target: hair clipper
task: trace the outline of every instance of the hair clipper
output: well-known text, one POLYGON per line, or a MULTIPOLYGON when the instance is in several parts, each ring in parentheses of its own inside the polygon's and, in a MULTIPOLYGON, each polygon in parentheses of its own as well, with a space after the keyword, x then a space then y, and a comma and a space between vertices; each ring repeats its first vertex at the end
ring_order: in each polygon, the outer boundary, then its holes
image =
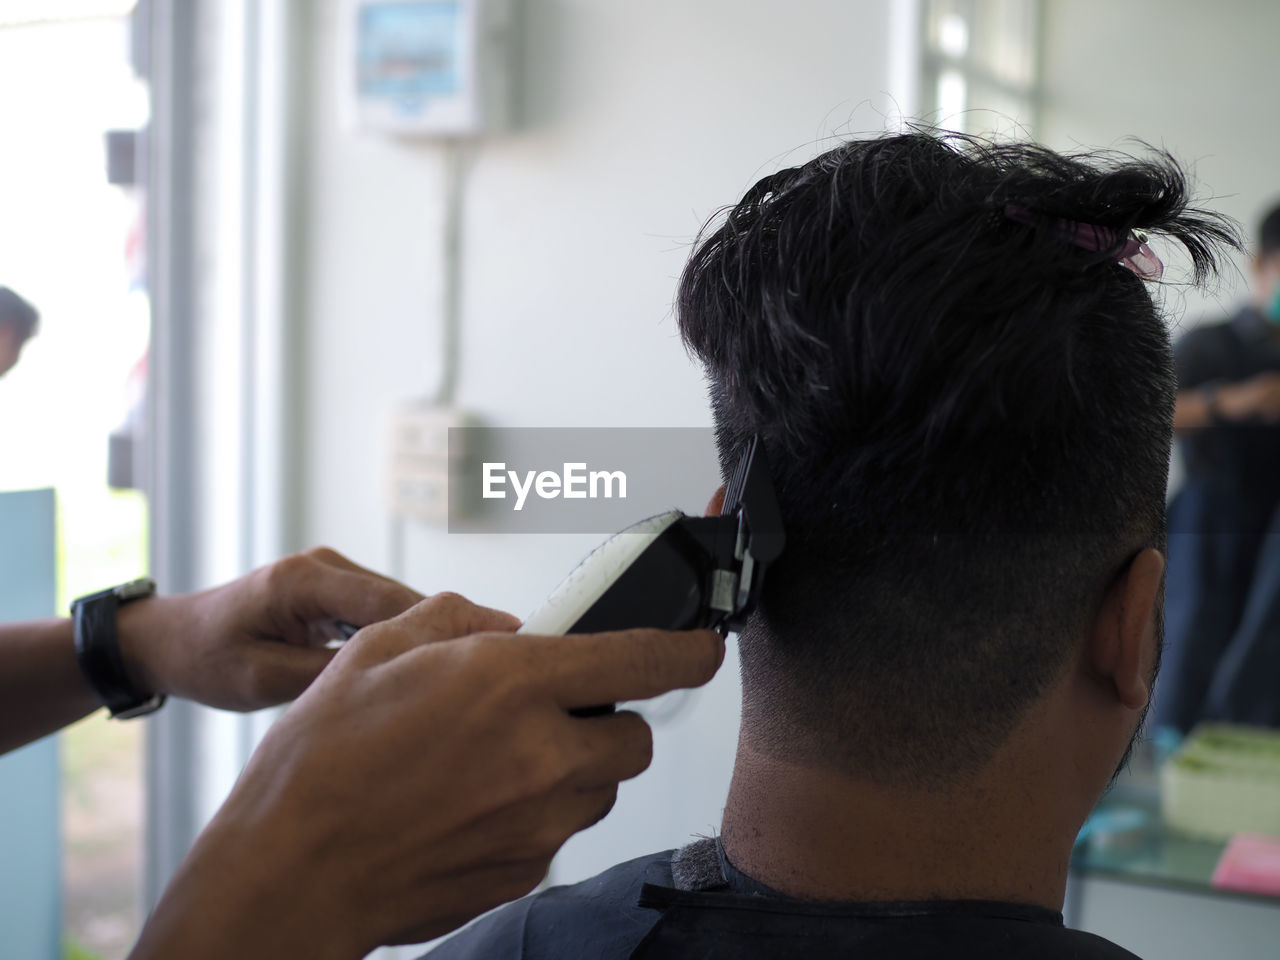
MULTIPOLYGON (((758 436, 751 438, 728 483, 720 516, 692 517, 676 509, 642 520, 617 533, 594 550, 558 586, 520 628, 521 633, 551 635, 600 632, 644 627, 674 630, 713 628, 724 634, 740 628, 759 599, 766 567, 780 555, 786 540, 764 448, 758 436)), ((586 716, 613 711, 613 705, 572 710, 573 715, 586 716)))

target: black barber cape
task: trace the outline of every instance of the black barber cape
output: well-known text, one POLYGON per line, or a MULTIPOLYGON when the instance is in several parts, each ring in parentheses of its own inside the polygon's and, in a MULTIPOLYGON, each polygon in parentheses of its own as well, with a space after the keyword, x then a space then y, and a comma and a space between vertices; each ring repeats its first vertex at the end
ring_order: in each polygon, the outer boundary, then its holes
POLYGON ((523 899, 486 916, 429 954, 431 960, 668 960, 769 960, 836 957, 860 960, 922 960, 926 958, 1001 960, 1137 960, 1131 953, 1097 936, 1064 928, 1061 913, 1023 905, 976 901, 817 904, 788 899, 741 873, 728 862, 718 841, 706 838, 681 849, 634 859, 577 885, 553 888, 523 899))

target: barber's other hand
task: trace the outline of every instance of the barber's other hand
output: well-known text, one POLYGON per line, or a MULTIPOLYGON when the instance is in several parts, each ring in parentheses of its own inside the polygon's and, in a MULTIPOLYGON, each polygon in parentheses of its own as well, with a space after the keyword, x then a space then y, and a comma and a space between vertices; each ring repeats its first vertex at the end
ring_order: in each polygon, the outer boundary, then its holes
POLYGON ((1238 383, 1221 387, 1218 392, 1218 407, 1226 419, 1233 421, 1256 420, 1268 423, 1280 422, 1280 372, 1266 371, 1238 383))
POLYGON ((316 548, 283 559, 222 586, 198 593, 149 599, 121 606, 118 618, 121 648, 129 675, 139 689, 181 697, 219 708, 246 711, 275 705, 297 697, 329 662, 334 653, 323 645, 337 635, 336 619, 360 625, 393 618, 423 598, 403 585, 362 568, 330 549, 316 548))
POLYGON ((397 619, 362 630, 267 735, 222 810, 198 842, 144 936, 135 960, 163 955, 161 947, 187 944, 161 936, 183 905, 220 920, 213 947, 182 956, 218 956, 217 943, 233 942, 238 958, 289 956, 359 958, 379 944, 420 941, 446 933, 482 912, 533 890, 565 839, 603 818, 615 801, 618 781, 638 775, 651 762, 651 730, 631 712, 581 718, 568 715, 571 708, 647 697, 708 682, 723 660, 723 640, 713 632, 668 633, 650 630, 560 637, 514 635, 515 620, 448 594, 425 601, 397 619))

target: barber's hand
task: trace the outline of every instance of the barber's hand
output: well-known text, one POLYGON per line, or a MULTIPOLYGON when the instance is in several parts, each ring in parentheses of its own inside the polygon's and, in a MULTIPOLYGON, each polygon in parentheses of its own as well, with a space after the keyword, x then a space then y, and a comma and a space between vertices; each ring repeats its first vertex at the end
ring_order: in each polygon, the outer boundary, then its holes
POLYGON ((1217 400, 1219 410, 1226 419, 1233 421, 1257 420, 1267 423, 1280 422, 1280 372, 1265 371, 1239 383, 1221 387, 1218 391, 1217 400))
POLYGON ((193 594, 153 598, 121 606, 118 617, 121 648, 130 677, 139 689, 186 698, 214 707, 246 711, 275 705, 297 697, 334 656, 323 644, 338 635, 335 620, 361 625, 393 618, 422 599, 421 595, 394 581, 365 570, 330 549, 317 548, 282 559, 223 586, 193 594))
POLYGON ((197 843, 141 940, 133 960, 169 955, 223 957, 228 943, 239 958, 291 956, 359 958, 381 943, 420 941, 445 933, 482 912, 533 890, 564 840, 601 819, 615 802, 617 783, 643 772, 651 760, 651 732, 640 716, 629 712, 583 718, 569 716, 570 708, 643 698, 708 682, 723 661, 723 640, 713 632, 668 633, 651 630, 559 637, 515 635, 516 620, 448 594, 427 600, 394 620, 363 629, 268 734, 221 811, 197 843), (211 918, 199 937, 181 939, 184 912, 211 918))

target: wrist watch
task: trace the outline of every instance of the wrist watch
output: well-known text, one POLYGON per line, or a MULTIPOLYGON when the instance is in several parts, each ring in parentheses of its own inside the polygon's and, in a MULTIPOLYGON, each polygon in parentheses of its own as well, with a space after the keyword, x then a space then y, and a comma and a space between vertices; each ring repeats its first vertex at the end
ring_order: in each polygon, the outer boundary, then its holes
POLYGON ((110 589, 80 597, 71 606, 76 657, 86 681, 109 710, 113 718, 124 719, 142 716, 153 712, 165 703, 166 695, 138 690, 128 678, 120 649, 117 628, 117 609, 124 604, 156 594, 156 583, 148 578, 142 578, 110 589))

